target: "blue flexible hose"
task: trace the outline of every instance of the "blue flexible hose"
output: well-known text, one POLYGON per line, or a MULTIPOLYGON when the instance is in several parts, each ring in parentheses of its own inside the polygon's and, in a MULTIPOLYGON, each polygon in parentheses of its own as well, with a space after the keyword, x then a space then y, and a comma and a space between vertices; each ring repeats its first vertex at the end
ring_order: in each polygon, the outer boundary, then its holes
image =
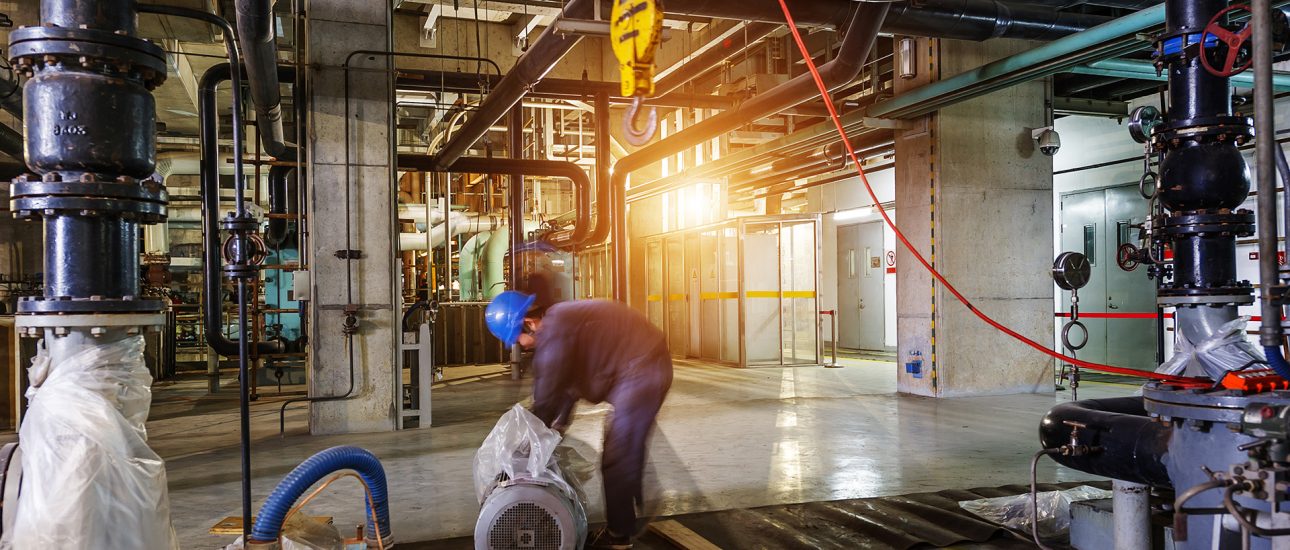
POLYGON ((1270 368, 1271 368, 1280 376, 1284 379, 1290 381, 1290 365, 1284 357, 1280 346, 1265 346, 1264 348, 1266 359, 1270 368))
POLYGON ((264 503, 254 523, 250 540, 258 542, 272 542, 278 539, 287 513, 309 488, 326 476, 338 471, 347 469, 355 471, 370 489, 372 504, 368 503, 367 496, 363 497, 366 513, 366 537, 374 541, 376 531, 373 518, 379 521, 381 538, 389 542, 390 530, 386 477, 379 459, 367 450, 352 446, 337 446, 322 451, 305 460, 282 479, 264 503))

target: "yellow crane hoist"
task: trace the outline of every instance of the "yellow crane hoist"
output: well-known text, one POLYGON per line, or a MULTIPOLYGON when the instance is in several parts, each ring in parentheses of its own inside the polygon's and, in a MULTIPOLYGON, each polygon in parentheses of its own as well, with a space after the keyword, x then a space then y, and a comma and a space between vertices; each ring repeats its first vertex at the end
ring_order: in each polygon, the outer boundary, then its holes
POLYGON ((644 129, 638 130, 636 124, 644 98, 652 95, 654 91, 654 56, 662 36, 663 11, 659 0, 615 0, 612 7, 610 40, 612 49, 619 62, 622 96, 634 98, 624 120, 624 130, 627 141, 637 147, 651 140, 657 126, 656 110, 650 108, 644 129))

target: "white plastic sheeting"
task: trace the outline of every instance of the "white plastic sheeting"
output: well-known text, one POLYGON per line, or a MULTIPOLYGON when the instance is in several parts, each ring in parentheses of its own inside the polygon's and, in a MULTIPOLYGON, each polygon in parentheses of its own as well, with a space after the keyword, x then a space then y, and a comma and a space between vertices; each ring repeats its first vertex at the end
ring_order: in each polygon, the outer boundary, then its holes
POLYGON ((573 496, 579 494, 565 478, 555 456, 556 449, 563 438, 559 432, 548 427, 521 404, 516 404, 502 416, 476 453, 474 467, 474 474, 477 499, 481 504, 503 476, 508 480, 535 479, 547 481, 563 490, 565 495, 573 496))
MULTIPOLYGON (((1080 486, 1062 491, 1039 492, 1037 496, 1039 526, 1038 531, 1041 538, 1053 538, 1061 536, 1069 531, 1071 503, 1085 500, 1108 499, 1112 497, 1112 492, 1088 486, 1080 486)), ((1018 495, 980 499, 958 502, 961 507, 971 513, 994 523, 1022 532, 1029 532, 1031 523, 1036 515, 1029 493, 1018 495)))
POLYGON ((150 406, 152 378, 144 363, 144 337, 133 336, 113 342, 90 345, 54 365, 43 350, 29 369, 31 387, 26 393, 30 405, 19 432, 23 476, 14 529, 0 543, 1 547, 19 549, 150 549, 179 548, 171 523, 164 461, 147 445, 145 423, 150 406))
POLYGON ((1208 376, 1215 380, 1221 380, 1228 372, 1245 368, 1264 361, 1264 355, 1248 340, 1246 329, 1250 316, 1241 316, 1220 326, 1218 330, 1201 342, 1193 343, 1180 333, 1175 339, 1174 354, 1155 371, 1159 373, 1174 375, 1208 376))

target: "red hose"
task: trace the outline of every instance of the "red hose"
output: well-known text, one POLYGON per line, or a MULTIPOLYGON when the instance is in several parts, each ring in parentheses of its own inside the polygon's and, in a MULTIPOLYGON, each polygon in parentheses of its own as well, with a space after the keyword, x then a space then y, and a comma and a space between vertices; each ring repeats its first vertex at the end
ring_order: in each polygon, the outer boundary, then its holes
MULTIPOLYGON (((893 231, 900 242, 918 261, 925 269, 965 306, 980 319, 997 330, 1047 355, 1090 370, 1154 379, 1187 385, 1212 384, 1207 379, 1175 376, 1085 361, 1059 353, 1024 336, 996 321, 978 309, 951 284, 942 274, 938 272, 908 240, 882 208, 875 208, 885 222, 893 231)), ((819 90, 848 155, 857 168, 862 183, 875 206, 880 203, 866 176, 860 161, 841 122, 835 106, 807 49, 796 26, 785 0, 778 0, 786 19, 787 25, 819 90)))

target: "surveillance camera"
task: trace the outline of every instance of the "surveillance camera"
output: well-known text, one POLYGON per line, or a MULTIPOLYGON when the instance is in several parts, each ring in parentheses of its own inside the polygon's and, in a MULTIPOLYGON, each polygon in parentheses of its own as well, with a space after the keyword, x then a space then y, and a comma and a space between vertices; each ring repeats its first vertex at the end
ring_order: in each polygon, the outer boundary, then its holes
POLYGON ((1053 156, 1057 153, 1061 146, 1059 134, 1051 126, 1042 128, 1033 129, 1031 135, 1041 153, 1047 156, 1053 156))

